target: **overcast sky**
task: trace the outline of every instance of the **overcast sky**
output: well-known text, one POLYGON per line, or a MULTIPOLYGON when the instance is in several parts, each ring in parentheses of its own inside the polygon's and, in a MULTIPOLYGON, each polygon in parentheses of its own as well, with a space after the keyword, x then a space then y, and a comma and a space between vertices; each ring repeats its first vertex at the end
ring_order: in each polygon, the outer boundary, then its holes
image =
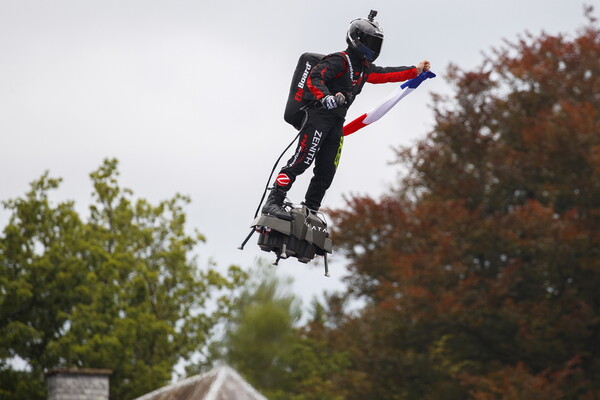
MULTIPOLYGON (((270 1, 106 0, 0 0, 0 201, 24 195, 30 182, 47 170, 64 181, 53 200, 75 200, 81 213, 86 213, 92 189, 89 173, 97 168, 105 157, 120 159, 121 185, 132 189, 136 196, 156 202, 179 193, 191 196, 192 203, 187 210, 190 229, 196 228, 208 238, 199 249, 201 260, 213 259, 222 269, 233 263, 250 268, 259 256, 273 257, 257 249, 255 236, 243 252, 236 249, 246 234, 273 163, 297 132, 282 117, 291 76, 299 54, 306 51, 328 53, 345 49, 345 32, 351 19, 366 16, 371 8, 379 11, 377 18, 386 35, 378 65, 412 65, 424 59, 430 60, 437 79, 429 80, 376 123, 346 139, 337 176, 323 203, 328 207, 342 207, 344 194, 366 193, 376 197, 396 178, 398 169, 387 164, 393 159, 392 146, 410 145, 426 134, 433 126, 430 93, 452 93, 443 78, 450 62, 466 70, 481 64, 484 52, 501 45, 504 38, 513 41, 526 32, 573 33, 585 22, 582 0, 453 0, 409 1, 387 0, 363 1, 339 0, 270 1)), ((306 299, 323 291, 341 289, 342 264, 333 254, 332 278, 324 278, 320 266, 300 264, 294 259, 280 263, 279 270, 295 277, 295 291, 306 299)), ((394 84, 366 86, 347 116, 351 119, 367 111, 396 88, 394 84)), ((301 202, 311 174, 307 170, 290 192, 291 201, 301 202)), ((0 209, 0 227, 6 224, 8 213, 0 209)), ((594 5, 598 16, 599 0, 586 0, 585 4, 594 5)))

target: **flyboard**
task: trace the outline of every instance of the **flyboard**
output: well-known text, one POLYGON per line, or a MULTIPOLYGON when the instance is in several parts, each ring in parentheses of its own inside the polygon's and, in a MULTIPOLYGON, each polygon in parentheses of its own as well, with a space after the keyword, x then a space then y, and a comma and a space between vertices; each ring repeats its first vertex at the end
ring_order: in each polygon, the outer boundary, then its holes
POLYGON ((290 207, 291 221, 282 220, 269 215, 262 215, 255 218, 251 225, 252 231, 246 240, 255 232, 259 233, 258 244, 262 251, 275 253, 277 258, 273 264, 277 265, 280 259, 286 259, 294 256, 300 263, 308 263, 317 255, 324 256, 325 276, 329 276, 327 261, 327 253, 332 254, 332 244, 325 219, 322 213, 315 213, 303 205, 296 207, 287 202, 286 207, 290 207))
MULTIPOLYGON (((325 276, 330 276, 327 261, 327 255, 332 253, 332 245, 326 221, 322 213, 312 211, 303 205, 297 207, 288 201, 283 204, 292 216, 291 221, 276 218, 269 215, 258 215, 272 176, 281 158, 296 140, 297 135, 276 161, 261 200, 255 214, 255 218, 251 225, 251 231, 239 247, 241 251, 254 233, 259 233, 258 244, 262 251, 274 252, 276 256, 275 265, 282 259, 296 257, 300 263, 307 263, 318 255, 324 257, 325 276)), ((402 99, 413 91, 425 80, 436 76, 432 71, 425 71, 418 76, 403 83, 381 103, 369 112, 362 115, 344 126, 344 136, 349 135, 378 120, 402 99)), ((322 56, 312 53, 306 53, 300 58, 290 90, 291 94, 295 93, 297 79, 299 83, 297 87, 303 86, 303 80, 311 66, 302 58, 309 54, 311 63, 317 61, 322 56), (305 68, 304 73, 300 74, 301 68, 305 68)), ((293 121, 286 116, 286 120, 299 129, 293 121)), ((297 110, 301 110, 300 106, 297 110)))

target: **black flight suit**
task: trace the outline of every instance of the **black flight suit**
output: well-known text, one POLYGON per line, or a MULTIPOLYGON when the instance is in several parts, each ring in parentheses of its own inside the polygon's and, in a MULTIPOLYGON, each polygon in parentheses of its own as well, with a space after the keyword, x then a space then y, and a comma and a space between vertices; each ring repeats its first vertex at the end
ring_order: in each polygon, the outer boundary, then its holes
POLYGON ((281 170, 275 181, 275 187, 286 191, 290 189, 297 176, 301 174, 315 161, 314 173, 305 196, 305 203, 308 208, 318 211, 326 191, 332 183, 340 158, 343 142, 343 127, 347 110, 366 82, 373 83, 399 82, 416 77, 416 67, 380 67, 362 59, 353 49, 349 48, 345 51, 328 55, 312 69, 307 80, 307 87, 317 101, 328 95, 334 95, 340 91, 346 98, 346 103, 332 110, 328 110, 315 100, 315 106, 308 108, 304 122, 300 130, 299 140, 294 155, 281 170))

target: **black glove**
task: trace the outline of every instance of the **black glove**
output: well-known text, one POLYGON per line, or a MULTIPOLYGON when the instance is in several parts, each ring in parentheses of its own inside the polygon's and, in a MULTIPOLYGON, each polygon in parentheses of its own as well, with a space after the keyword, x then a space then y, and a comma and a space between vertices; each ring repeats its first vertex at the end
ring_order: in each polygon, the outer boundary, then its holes
POLYGON ((345 103, 351 103, 353 99, 354 95, 350 92, 342 92, 342 93, 345 97, 345 103))
POLYGON ((320 100, 323 106, 329 110, 335 109, 339 106, 344 104, 346 101, 345 95, 340 92, 338 92, 335 96, 333 95, 327 95, 325 96, 320 100))

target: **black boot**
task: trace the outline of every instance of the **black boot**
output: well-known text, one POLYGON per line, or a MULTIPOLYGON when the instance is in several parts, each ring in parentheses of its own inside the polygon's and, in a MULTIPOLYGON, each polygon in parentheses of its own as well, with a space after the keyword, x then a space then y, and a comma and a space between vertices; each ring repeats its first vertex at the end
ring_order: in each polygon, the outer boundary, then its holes
POLYGON ((266 201, 262 209, 262 214, 272 216, 284 220, 291 221, 292 217, 290 213, 284 209, 283 204, 286 196, 286 192, 280 189, 276 188, 272 188, 271 192, 266 201))

